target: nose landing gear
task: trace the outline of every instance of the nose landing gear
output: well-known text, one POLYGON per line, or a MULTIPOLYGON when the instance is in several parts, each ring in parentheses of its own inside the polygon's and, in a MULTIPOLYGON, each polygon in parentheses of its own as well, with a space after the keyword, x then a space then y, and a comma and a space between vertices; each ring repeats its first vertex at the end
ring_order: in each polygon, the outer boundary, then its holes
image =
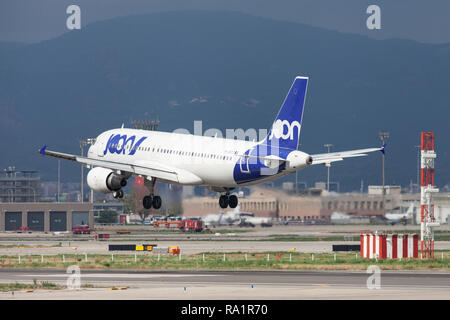
POLYGON ((123 198, 124 194, 124 193, 122 189, 118 189, 120 190, 113 192, 113 196, 115 199, 119 199, 123 198))

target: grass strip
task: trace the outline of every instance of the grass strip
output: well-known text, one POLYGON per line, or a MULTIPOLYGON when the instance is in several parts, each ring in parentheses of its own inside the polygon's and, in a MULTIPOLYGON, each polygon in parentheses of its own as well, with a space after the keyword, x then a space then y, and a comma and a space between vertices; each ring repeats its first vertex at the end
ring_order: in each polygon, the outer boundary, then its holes
POLYGON ((77 255, 71 254, 43 256, 39 255, 25 256, 0 256, 0 268, 6 269, 23 268, 42 269, 47 268, 65 269, 72 265, 76 265, 83 269, 140 269, 147 270, 174 269, 245 270, 255 269, 272 270, 365 270, 371 265, 376 265, 385 270, 437 270, 450 271, 450 251, 435 251, 435 259, 416 259, 412 258, 400 259, 390 259, 378 260, 361 258, 359 252, 337 253, 272 252, 257 252, 246 253, 242 252, 222 253, 216 253, 208 252, 190 255, 173 255, 152 253, 148 254, 134 254, 126 253, 77 255))

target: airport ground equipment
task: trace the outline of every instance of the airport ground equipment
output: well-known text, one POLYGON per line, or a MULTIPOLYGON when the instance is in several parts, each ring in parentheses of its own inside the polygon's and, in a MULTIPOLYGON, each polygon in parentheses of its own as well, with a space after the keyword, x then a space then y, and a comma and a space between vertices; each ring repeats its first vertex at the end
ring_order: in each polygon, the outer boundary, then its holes
POLYGON ((418 258, 418 234, 390 234, 376 233, 370 234, 361 234, 360 237, 361 258, 374 259, 391 259, 414 258, 418 258))
POLYGON ((127 230, 117 230, 116 233, 117 234, 123 235, 124 234, 131 234, 131 231, 127 230))
POLYGON ((169 221, 161 220, 159 221, 155 221, 153 225, 156 228, 162 227, 165 228, 179 228, 180 221, 179 220, 175 220, 169 221))
POLYGON ((432 194, 436 193, 440 190, 434 186, 434 162, 436 158, 436 154, 434 150, 434 132, 421 132, 421 257, 434 259, 434 233, 432 229, 440 225, 436 220, 434 214, 434 205, 432 201, 432 194))
POLYGON ((181 230, 187 232, 200 232, 203 230, 204 226, 203 221, 200 219, 186 219, 179 222, 178 227, 181 230))
POLYGON ((180 253, 180 248, 177 246, 170 246, 168 249, 168 253, 174 255, 179 255, 180 253))
POLYGON ((90 234, 91 232, 91 230, 88 225, 77 225, 73 228, 72 229, 72 233, 75 234, 90 234))
POLYGON ((332 251, 335 252, 340 252, 345 251, 343 252, 354 251, 360 251, 361 247, 360 245, 354 245, 343 244, 339 245, 332 245, 332 251))
POLYGON ((140 245, 132 244, 109 244, 108 249, 110 251, 137 251, 148 252, 163 253, 167 253, 173 255, 178 255, 180 254, 180 250, 179 246, 159 247, 157 247, 157 244, 144 244, 140 245))
POLYGON ((140 245, 132 244, 109 244, 108 249, 110 251, 151 251, 158 245, 154 244, 144 244, 140 245))

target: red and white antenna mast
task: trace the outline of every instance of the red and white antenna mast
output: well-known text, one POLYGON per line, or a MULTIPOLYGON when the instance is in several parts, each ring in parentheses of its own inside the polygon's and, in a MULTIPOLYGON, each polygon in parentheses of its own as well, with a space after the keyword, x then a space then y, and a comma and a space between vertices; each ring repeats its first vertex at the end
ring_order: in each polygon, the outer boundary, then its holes
POLYGON ((434 132, 421 132, 421 258, 434 258, 434 233, 432 228, 439 226, 440 224, 435 221, 434 212, 434 206, 432 202, 432 193, 435 193, 439 191, 434 185, 434 161, 436 157, 436 154, 434 150, 434 132))

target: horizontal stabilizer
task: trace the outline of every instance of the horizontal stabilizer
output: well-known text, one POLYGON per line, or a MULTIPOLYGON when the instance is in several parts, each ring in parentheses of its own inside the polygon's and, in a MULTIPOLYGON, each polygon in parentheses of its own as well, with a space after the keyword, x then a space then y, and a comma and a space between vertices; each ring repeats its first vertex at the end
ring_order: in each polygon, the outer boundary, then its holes
POLYGON ((312 165, 323 164, 329 164, 333 162, 345 160, 343 159, 348 158, 367 156, 367 153, 378 151, 384 152, 384 146, 380 148, 370 148, 354 150, 338 152, 330 153, 315 154, 310 156, 313 158, 312 165))

